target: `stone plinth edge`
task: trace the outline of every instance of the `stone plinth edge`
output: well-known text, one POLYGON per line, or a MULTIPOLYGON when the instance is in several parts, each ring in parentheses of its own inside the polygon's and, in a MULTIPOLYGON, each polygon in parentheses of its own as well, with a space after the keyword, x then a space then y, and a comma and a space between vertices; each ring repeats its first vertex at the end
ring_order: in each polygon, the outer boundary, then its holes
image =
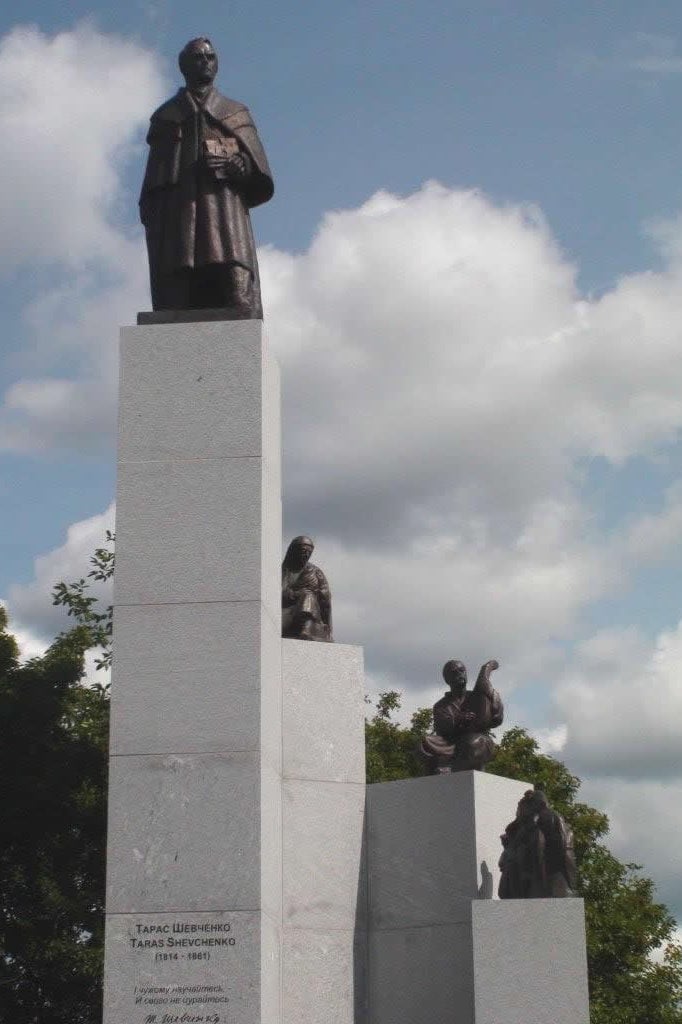
POLYGON ((196 323, 214 321, 226 321, 262 319, 244 316, 239 310, 230 308, 208 308, 204 309, 148 311, 137 312, 137 322, 138 326, 157 324, 180 323, 196 323))

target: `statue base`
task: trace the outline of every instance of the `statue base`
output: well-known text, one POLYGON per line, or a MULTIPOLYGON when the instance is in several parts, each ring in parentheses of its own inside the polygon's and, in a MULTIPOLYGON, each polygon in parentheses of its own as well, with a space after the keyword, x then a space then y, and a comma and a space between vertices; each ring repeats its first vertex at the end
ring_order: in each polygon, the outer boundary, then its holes
POLYGON ((236 1024, 281 1024, 280 962, 282 905, 280 556, 281 536, 278 367, 269 353, 261 321, 227 323, 223 322, 132 327, 123 329, 119 412, 117 530, 109 795, 104 1024, 139 1024, 184 1019, 236 1024))
POLYGON ((589 1017, 583 900, 579 899, 498 900, 500 835, 529 784, 472 771, 368 786, 367 824, 369 920, 367 993, 370 1024, 431 1024, 445 1020, 460 1024, 588 1024, 589 1017))
POLYGON ((224 307, 218 308, 142 311, 137 314, 137 326, 164 324, 181 323, 185 324, 206 322, 262 319, 262 315, 254 316, 244 312, 241 307, 224 307))

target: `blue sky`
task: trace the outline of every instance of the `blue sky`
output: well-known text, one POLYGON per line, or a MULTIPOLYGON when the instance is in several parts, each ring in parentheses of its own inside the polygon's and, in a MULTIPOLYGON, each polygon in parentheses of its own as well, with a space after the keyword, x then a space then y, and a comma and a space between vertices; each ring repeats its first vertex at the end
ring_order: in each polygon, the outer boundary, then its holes
MULTIPOLYGON (((176 80, 175 55, 187 37, 204 30, 213 35, 222 55, 221 83, 225 92, 246 98, 257 116, 277 177, 278 199, 255 216, 260 239, 290 250, 305 249, 324 211, 358 205, 380 187, 406 194, 430 177, 455 188, 479 188, 496 200, 537 202, 585 291, 601 293, 623 273, 657 266, 659 257, 645 229, 650 222, 676 214, 682 204, 682 140, 674 101, 680 96, 682 14, 670 3, 582 5, 534 3, 427 3, 418 4, 223 5, 215 4, 132 3, 98 8, 89 4, 5 5, 0 31, 33 23, 47 34, 65 31, 84 19, 102 30, 136 40, 158 52, 169 81, 176 80)), ((68 458, 56 467, 50 459, 34 469, 10 459, 2 491, 13 507, 19 493, 39 502, 47 481, 62 481, 52 520, 44 525, 44 544, 50 546, 82 509, 97 509, 111 488, 111 467, 96 459, 72 466, 68 458)), ((36 540, 34 523, 18 517, 1 570, 7 582, 28 577, 36 540)), ((37 286, 32 271, 10 276, 1 291, 7 335, 21 338, 21 307, 37 286)), ((124 168, 120 219, 136 231, 136 200, 142 157, 138 154, 124 168)), ((3 378, 10 382, 16 366, 5 359, 3 378)))
POLYGON ((509 721, 531 727, 586 780, 586 795, 612 814, 616 852, 646 864, 679 914, 682 892, 672 855, 682 824, 682 780, 678 766, 682 727, 681 455, 682 401, 682 10, 672 3, 453 3, 181 4, 151 0, 110 6, 6 4, 0 17, 0 127, 6 152, 0 170, 2 353, 0 360, 0 510, 3 540, 0 591, 28 651, 39 648, 61 625, 46 596, 56 579, 80 575, 112 514, 117 328, 149 305, 137 204, 147 115, 178 83, 175 54, 190 36, 210 34, 221 58, 220 89, 252 107, 275 173, 276 198, 255 213, 269 333, 284 373, 285 533, 312 532, 332 583, 338 639, 365 644, 371 689, 400 688, 410 708, 438 697, 440 664, 462 656, 473 673, 488 657, 498 656, 509 721), (662 842, 651 838, 664 807, 667 825, 662 842))

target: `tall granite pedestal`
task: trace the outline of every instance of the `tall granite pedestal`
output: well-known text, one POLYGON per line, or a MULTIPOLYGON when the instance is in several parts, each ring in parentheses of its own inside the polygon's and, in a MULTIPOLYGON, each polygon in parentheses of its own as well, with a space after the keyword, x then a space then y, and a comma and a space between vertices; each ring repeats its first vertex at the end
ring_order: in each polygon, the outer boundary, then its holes
POLYGON ((268 351, 261 321, 137 326, 122 331, 110 779, 104 1024, 151 1024, 178 1019, 254 1024, 281 1020, 280 939, 282 910, 280 588, 281 512, 278 370, 268 351))

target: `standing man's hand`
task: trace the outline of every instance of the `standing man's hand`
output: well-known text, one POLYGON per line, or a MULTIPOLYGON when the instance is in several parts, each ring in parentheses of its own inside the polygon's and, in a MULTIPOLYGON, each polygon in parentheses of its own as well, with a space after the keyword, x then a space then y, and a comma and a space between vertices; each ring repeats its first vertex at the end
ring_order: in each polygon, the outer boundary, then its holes
POLYGON ((247 154, 237 153, 232 156, 227 157, 216 155, 210 155, 205 157, 206 164, 213 172, 218 179, 222 180, 226 180, 232 183, 237 183, 243 180, 247 177, 250 170, 250 161, 247 154))

